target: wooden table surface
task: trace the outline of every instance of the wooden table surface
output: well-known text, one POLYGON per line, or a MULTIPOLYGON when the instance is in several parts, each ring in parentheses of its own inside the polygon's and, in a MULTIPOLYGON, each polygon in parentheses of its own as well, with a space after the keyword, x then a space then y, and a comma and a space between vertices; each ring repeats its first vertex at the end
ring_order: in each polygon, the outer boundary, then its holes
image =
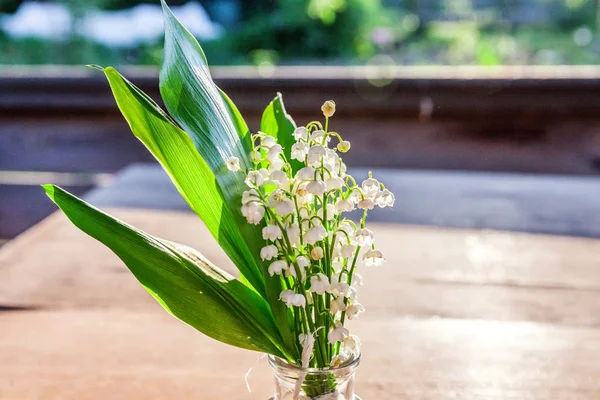
MULTIPOLYGON (((400 225, 372 224, 380 247, 389 260, 385 267, 361 270, 365 283, 359 296, 368 311, 350 325, 363 341, 363 359, 357 375, 357 391, 365 400, 384 399, 487 399, 600 400, 600 240, 501 232, 440 229, 400 225)), ((0 249, 0 400, 192 399, 267 399, 272 391, 271 371, 259 354, 232 348, 212 340, 167 315, 111 252, 73 227, 62 214, 55 214, 0 249), (252 393, 247 391, 244 376, 253 367, 249 380, 252 393)), ((157 236, 191 245, 204 252, 212 261, 231 271, 232 267, 199 220, 192 213, 133 209, 108 209, 116 216, 157 236)))

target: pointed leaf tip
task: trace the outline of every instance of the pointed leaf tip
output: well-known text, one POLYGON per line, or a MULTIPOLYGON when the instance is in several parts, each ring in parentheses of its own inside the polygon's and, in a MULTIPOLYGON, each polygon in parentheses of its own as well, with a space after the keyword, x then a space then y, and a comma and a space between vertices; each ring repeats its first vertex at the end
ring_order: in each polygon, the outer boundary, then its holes
POLYGON ((51 184, 44 184, 40 185, 44 190, 47 195, 52 198, 55 189, 55 185, 51 184))
POLYGON ((88 68, 95 69, 97 70, 104 71, 104 67, 94 64, 89 64, 85 66, 88 68))
POLYGON ((172 14, 172 12, 167 4, 165 0, 161 0, 161 4, 162 8, 164 14, 168 14, 166 13, 172 14))

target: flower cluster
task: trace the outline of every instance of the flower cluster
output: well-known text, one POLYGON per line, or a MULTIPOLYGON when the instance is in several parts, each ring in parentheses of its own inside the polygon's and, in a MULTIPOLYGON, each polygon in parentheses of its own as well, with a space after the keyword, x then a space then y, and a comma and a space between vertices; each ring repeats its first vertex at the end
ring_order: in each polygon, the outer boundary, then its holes
POLYGON ((261 234, 266 243, 259 253, 270 275, 281 279, 285 289, 279 297, 290 309, 293 314, 296 331, 300 339, 310 334, 316 337, 313 365, 319 367, 339 364, 352 354, 358 352, 359 339, 344 326, 345 320, 355 318, 365 311, 357 296, 357 286, 361 284, 361 277, 357 271, 361 266, 376 267, 384 262, 384 254, 375 247, 374 233, 365 226, 367 211, 377 207, 392 207, 395 199, 393 194, 371 175, 359 185, 346 171, 346 166, 339 155, 350 150, 351 145, 337 133, 328 130, 329 119, 335 112, 335 104, 329 100, 321 108, 326 119, 324 126, 318 120, 297 128, 293 133, 295 141, 287 153, 274 137, 261 132, 252 136, 255 148, 250 156, 253 167, 246 171, 240 171, 239 160, 232 156, 228 163, 229 170, 238 173, 245 173, 245 182, 249 189, 242 196, 241 212, 250 224, 265 224, 261 234), (357 224, 344 215, 357 209, 363 212, 357 224))

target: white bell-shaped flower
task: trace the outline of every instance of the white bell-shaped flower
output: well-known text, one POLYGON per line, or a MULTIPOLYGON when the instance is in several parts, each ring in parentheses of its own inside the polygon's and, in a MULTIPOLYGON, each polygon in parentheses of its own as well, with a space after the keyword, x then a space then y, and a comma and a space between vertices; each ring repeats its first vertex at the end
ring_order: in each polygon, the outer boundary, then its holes
POLYGON ((275 170, 270 173, 269 178, 270 183, 276 184, 278 188, 287 191, 289 190, 289 178, 285 172, 280 170, 275 170))
MULTIPOLYGON (((356 189, 351 191, 349 198, 348 196, 348 200, 355 204, 362 200, 361 193, 357 190, 356 189)), ((352 187, 355 188, 356 188, 356 186, 352 187)))
POLYGON ((331 149, 326 149, 326 152, 322 162, 328 166, 328 170, 332 172, 335 172, 336 168, 335 168, 339 161, 339 157, 335 151, 331 149))
POLYGON ((341 245, 339 245, 339 242, 333 244, 332 254, 332 258, 340 258, 341 256, 341 245))
MULTIPOLYGON (((310 141, 313 142, 313 141, 320 145, 321 144, 323 144, 323 140, 326 133, 322 130, 314 130, 310 136, 310 141)), ((326 140, 326 144, 330 142, 331 138, 329 135, 326 140)))
MULTIPOLYGON (((287 269, 285 271, 285 275, 286 277, 290 277, 297 278, 297 274, 296 269, 293 264, 287 269)), ((300 279, 301 283, 306 281, 306 271, 304 268, 300 268, 300 274, 301 274, 300 279)))
POLYGON ((242 215, 247 219, 248 223, 253 224, 258 224, 264 217, 265 210, 264 210, 263 206, 258 204, 254 202, 250 202, 241 206, 241 211, 242 215))
POLYGON ((334 344, 337 342, 343 342, 343 341, 349 334, 349 333, 348 329, 344 328, 340 321, 337 321, 334 327, 329 331, 328 336, 328 341, 330 344, 334 344))
POLYGON ((339 165, 339 171, 338 173, 340 177, 344 177, 346 176, 347 168, 346 164, 342 162, 340 162, 339 165))
POLYGON ((353 286, 349 287, 347 291, 346 298, 347 298, 352 301, 356 301, 357 295, 357 291, 353 286))
POLYGON ((268 272, 270 276, 277 274, 277 275, 281 275, 284 270, 288 268, 286 261, 282 260, 277 260, 270 264, 268 268, 268 272))
POLYGON ((308 230, 304 235, 304 239, 307 244, 313 245, 317 242, 320 241, 326 237, 327 233, 326 229, 321 225, 316 225, 308 230))
MULTIPOLYGON (((332 359, 330 363, 330 367, 335 368, 339 367, 345 363, 349 358, 347 354, 346 353, 340 352, 341 353, 337 355, 332 357, 332 359)), ((334 399, 337 400, 342 400, 340 399, 334 399)))
POLYGON ((338 273, 341 271, 344 266, 344 259, 342 258, 336 258, 332 260, 332 267, 335 272, 338 273))
POLYGON ((308 140, 308 131, 305 126, 304 128, 302 125, 302 127, 298 127, 294 130, 293 135, 296 140, 296 141, 303 140, 305 141, 308 140))
POLYGON ((330 302, 330 313, 335 316, 338 312, 342 312, 346 310, 347 307, 344 301, 344 297, 338 297, 336 298, 330 302))
POLYGON ((242 204, 246 204, 252 201, 254 201, 259 200, 259 196, 258 192, 254 189, 249 189, 251 190, 244 191, 242 194, 242 204))
POLYGON ((359 352, 361 343, 360 339, 355 335, 351 334, 350 333, 343 341, 341 345, 342 348, 344 352, 349 353, 353 353, 355 354, 359 352))
POLYGON ((319 145, 315 145, 310 148, 308 152, 308 158, 307 160, 310 166, 320 166, 321 163, 326 153, 326 149, 323 146, 319 145))
POLYGON ((274 241, 282 238, 282 233, 280 228, 276 225, 268 225, 262 229, 262 235, 264 240, 269 240, 274 241))
POLYGON ((302 294, 298 294, 290 290, 286 290, 281 292, 280 296, 280 300, 286 303, 288 307, 296 306, 299 307, 305 307, 306 303, 306 299, 302 294))
POLYGON ((261 141, 261 145, 267 149, 267 150, 271 148, 277 143, 275 138, 271 136, 267 135, 262 132, 259 131, 259 134, 263 134, 266 136, 263 136, 261 141))
POLYGON ((364 262, 366 267, 376 267, 382 265, 385 260, 383 253, 379 250, 373 249, 369 249, 363 256, 363 260, 364 262))
MULTIPOLYGON (((302 207, 304 205, 313 201, 314 197, 310 192, 309 194, 305 187, 309 184, 305 182, 297 186, 296 193, 295 191, 295 196, 298 206, 298 207, 302 207)), ((307 210, 304 208, 300 210, 307 210)))
POLYGON ((285 162, 279 157, 270 162, 270 163, 268 167, 268 172, 271 172, 281 170, 285 164, 285 162))
POLYGON ((357 273, 354 273, 352 277, 352 286, 362 286, 363 284, 363 279, 361 275, 357 273))
POLYGON ((286 228, 286 232, 289 240, 292 246, 297 247, 300 243, 301 231, 298 225, 296 224, 292 224, 286 228))
POLYGON ((355 231, 355 227, 350 223, 346 220, 344 220, 344 221, 340 223, 337 230, 342 231, 346 233, 346 235, 341 234, 339 237, 342 238, 346 236, 347 235, 351 237, 353 236, 355 231))
POLYGON ((317 195, 323 195, 325 192, 327 188, 326 184, 324 182, 316 180, 313 180, 307 184, 306 189, 310 194, 317 195))
POLYGON ((349 258, 353 257, 356 249, 356 246, 351 244, 343 245, 341 248, 341 256, 345 258, 349 258))
POLYGON ((240 170, 240 161, 238 157, 233 156, 228 159, 226 164, 228 169, 229 170, 235 172, 240 170))
POLYGON ((374 201, 370 198, 366 197, 358 202, 357 205, 358 208, 364 210, 372 210, 374 207, 374 201))
POLYGON ((335 296, 342 297, 347 297, 349 292, 350 287, 346 282, 342 281, 340 281, 338 276, 336 275, 335 275, 331 277, 331 283, 329 288, 327 291, 335 296))
POLYGON ((395 198, 394 194, 387 189, 385 189, 380 192, 376 195, 375 201, 378 206, 382 208, 387 207, 393 207, 395 200, 395 198))
POLYGON ((245 183, 250 187, 259 186, 263 185, 263 184, 265 180, 265 175, 269 176, 268 175, 268 171, 265 170, 264 173, 260 170, 256 171, 257 170, 251 170, 253 171, 249 171, 247 176, 245 180, 245 183))
POLYGON ((342 188, 344 184, 344 180, 339 177, 335 176, 325 180, 325 183, 327 187, 327 191, 336 190, 338 190, 342 188))
MULTIPOLYGON (((333 204, 329 203, 326 206, 325 210, 327 211, 327 220, 333 220, 338 213, 336 208, 333 204)), ((319 208, 317 215, 322 219, 324 219, 324 215, 323 208, 319 208)))
POLYGON ((285 193, 284 191, 280 189, 275 189, 268 197, 267 202, 269 207, 273 208, 280 202, 285 199, 285 193))
POLYGON ((367 178, 369 179, 364 180, 361 185, 364 195, 370 197, 374 198, 380 190, 380 182, 373 178, 367 178))
POLYGON ((277 159, 283 153, 283 149, 281 145, 279 144, 275 144, 268 150, 266 158, 270 161, 273 161, 277 159))
POLYGON ((348 200, 344 199, 339 199, 335 204, 336 209, 340 212, 348 212, 353 211, 354 207, 353 203, 348 200))
POLYGON ((275 207, 275 214, 281 217, 285 217, 294 212, 294 205, 293 201, 287 198, 286 198, 281 201, 277 203, 275 207))
POLYGON ((261 249, 260 256, 263 261, 267 260, 271 260, 273 258, 277 257, 278 253, 278 249, 276 246, 272 245, 267 245, 261 249))
POLYGON ((310 290, 315 293, 319 295, 323 295, 329 287, 330 284, 327 276, 321 273, 317 273, 319 274, 313 275, 310 279, 310 284, 311 282, 310 290))
POLYGON ((374 240, 374 237, 373 232, 366 228, 362 228, 364 229, 357 229, 354 235, 354 239, 355 239, 357 245, 363 247, 363 246, 367 246, 372 244, 374 240))
POLYGON ((354 301, 349 303, 346 310, 346 316, 351 320, 359 315, 365 311, 364 307, 359 303, 354 301))
POLYGON ((315 169, 311 167, 306 167, 302 168, 297 172, 296 177, 297 179, 302 181, 313 180, 315 177, 315 169))
POLYGON ((308 143, 302 142, 298 142, 293 145, 291 149, 291 158, 297 160, 301 162, 304 162, 308 153, 310 147, 308 143))
POLYGON ((311 263, 309 259, 303 256, 299 256, 296 258, 296 262, 300 268, 307 268, 311 263))

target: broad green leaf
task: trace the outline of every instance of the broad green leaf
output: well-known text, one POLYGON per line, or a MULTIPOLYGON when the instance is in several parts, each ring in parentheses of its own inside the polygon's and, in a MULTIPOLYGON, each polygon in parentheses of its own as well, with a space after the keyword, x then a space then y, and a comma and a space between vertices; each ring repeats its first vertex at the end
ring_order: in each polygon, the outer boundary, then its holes
POLYGON ((107 246, 122 260, 151 295, 172 315, 207 335, 224 343, 242 348, 264 352, 290 359, 290 355, 283 342, 268 304, 255 292, 209 262, 199 253, 188 247, 161 240, 122 222, 101 211, 54 185, 43 185, 46 193, 78 228, 107 246))
MULTIPOLYGON (((237 107, 233 102, 228 96, 227 94, 217 87, 218 90, 224 102, 226 108, 230 116, 235 128, 243 142, 251 141, 251 132, 242 116, 237 107)), ((252 148, 251 144, 249 148, 252 148)))
MULTIPOLYGON (((130 126, 135 136, 139 138, 163 166, 182 196, 200 217, 227 254, 238 268, 240 272, 260 294, 265 295, 264 277, 260 267, 256 262, 243 233, 251 235, 256 233, 239 230, 240 226, 246 228, 250 226, 238 211, 240 202, 231 203, 218 183, 214 174, 196 150, 190 138, 181 129, 174 125, 164 111, 137 87, 125 79, 115 70, 109 67, 104 69, 119 108, 130 126)), ((243 182, 243 173, 230 173, 243 182)))
POLYGON ((293 119, 286 111, 282 96, 279 92, 276 97, 270 102, 263 113, 261 121, 261 131, 273 137, 277 138, 279 144, 283 145, 285 157, 291 163, 294 173, 304 166, 299 161, 291 159, 291 149, 295 141, 293 135, 296 125, 293 119))
POLYGON ((163 60, 160 72, 160 91, 167 110, 191 137, 196 147, 213 171, 225 172, 222 168, 230 156, 237 156, 242 162, 242 166, 248 166, 248 154, 252 150, 250 136, 245 132, 241 138, 236 129, 236 123, 243 122, 238 112, 232 112, 227 103, 231 103, 228 98, 224 98, 212 79, 203 50, 193 36, 176 18, 162 0, 164 14, 165 30, 165 44, 163 60), (232 118, 239 119, 235 123, 232 118))
MULTIPOLYGON (((214 173, 228 203, 240 205, 242 191, 247 189, 239 175, 228 173, 224 165, 230 156, 239 157, 242 168, 250 166, 248 155, 252 149, 250 133, 246 124, 234 104, 213 82, 203 50, 193 36, 174 16, 164 1, 162 1, 165 24, 165 51, 160 73, 160 91, 166 107, 170 114, 192 139, 199 153, 214 173)), ((282 335, 286 343, 292 343, 295 339, 289 326, 288 309, 278 298, 283 289, 279 277, 270 277, 260 257, 260 249, 265 245, 261 235, 261 230, 264 225, 250 225, 243 218, 238 207, 233 210, 236 216, 236 220, 256 263, 261 269, 266 287, 265 297, 271 306, 282 335)))
POLYGON ((260 250, 264 245, 261 235, 262 225, 249 225, 241 214, 241 193, 247 189, 241 173, 235 174, 227 170, 226 163, 230 156, 238 157, 243 170, 249 166, 248 155, 252 149, 249 129, 234 104, 214 83, 210 74, 205 56, 200 46, 192 34, 183 27, 163 1, 163 7, 165 26, 165 46, 163 62, 160 73, 160 89, 163 100, 170 114, 191 138, 198 152, 212 171, 223 193, 225 200, 231 207, 238 228, 241 232, 251 253, 251 258, 257 267, 261 265, 260 250))

